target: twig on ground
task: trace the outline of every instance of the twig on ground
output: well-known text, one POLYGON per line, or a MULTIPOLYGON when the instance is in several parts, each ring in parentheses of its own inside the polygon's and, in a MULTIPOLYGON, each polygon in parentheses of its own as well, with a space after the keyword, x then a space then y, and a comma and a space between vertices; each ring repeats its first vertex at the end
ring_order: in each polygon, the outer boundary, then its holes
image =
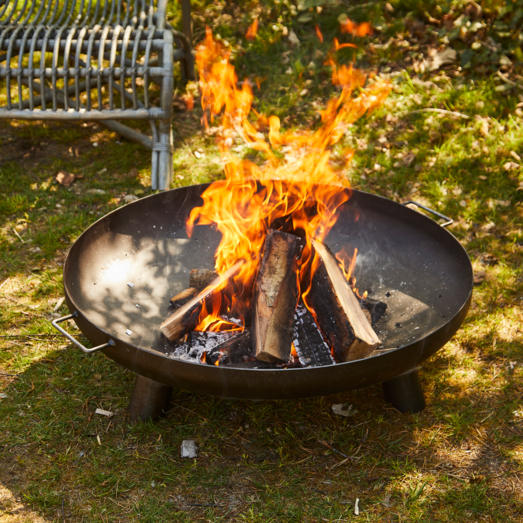
POLYGON ((61 337, 64 335, 60 334, 26 334, 22 335, 0 335, 0 338, 6 339, 9 338, 14 338, 18 339, 25 338, 46 337, 61 337))
POLYGON ((9 277, 5 280, 3 280, 5 281, 1 283, 3 284, 0 284, 0 289, 2 289, 6 283, 8 283, 10 281, 10 277, 9 277))
POLYGON ((5 376, 14 377, 19 376, 19 374, 15 374, 1 373, 0 371, 0 376, 5 376))
POLYGON ((202 507, 219 507, 222 506, 218 504, 206 503, 188 503, 185 505, 189 506, 202 507))
POLYGON ((349 458, 349 456, 338 450, 333 447, 325 441, 324 440, 320 440, 321 445, 322 444, 331 450, 342 456, 346 458, 349 458))
POLYGON ((407 112, 405 115, 427 112, 434 112, 442 114, 446 114, 452 116, 459 117, 465 119, 470 119, 470 117, 469 116, 462 113, 436 108, 425 108, 421 109, 415 110, 407 112))
POLYGON ((504 75, 498 70, 497 73, 498 76, 506 83, 511 86, 516 87, 522 90, 523 90, 523 85, 519 84, 520 83, 515 82, 504 75))
POLYGON ((14 228, 11 228, 11 229, 13 232, 22 243, 25 244, 25 242, 19 234, 14 228))
POLYGON ((346 12, 350 12, 359 9, 373 6, 379 3, 377 2, 369 2, 355 6, 343 0, 342 1, 345 5, 350 6, 344 11, 346 12))

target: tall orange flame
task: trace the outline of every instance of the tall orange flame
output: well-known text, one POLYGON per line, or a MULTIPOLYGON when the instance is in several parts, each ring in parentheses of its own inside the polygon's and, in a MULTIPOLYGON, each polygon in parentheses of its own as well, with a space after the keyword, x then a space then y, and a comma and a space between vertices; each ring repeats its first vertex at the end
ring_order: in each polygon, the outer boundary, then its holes
POLYGON ((348 18, 340 23, 342 33, 349 33, 353 35, 353 36, 362 37, 367 35, 372 34, 372 27, 368 22, 364 22, 360 24, 353 22, 348 18))
MULTIPOLYGON (((239 83, 234 68, 229 61, 230 51, 213 39, 211 30, 207 27, 206 38, 197 50, 196 61, 199 70, 201 97, 204 114, 203 122, 206 126, 221 114, 221 130, 218 135, 218 144, 224 163, 226 180, 213 183, 203 194, 203 205, 192 210, 186 226, 190 237, 196 224, 214 224, 223 236, 215 256, 215 270, 221 275, 239 260, 243 263, 235 281, 240 284, 252 281, 258 262, 256 258, 262 249, 267 228, 278 219, 289 218, 295 231, 300 231, 303 236, 324 240, 336 221, 338 208, 350 197, 343 187, 350 187, 344 172, 354 153, 350 148, 339 152, 334 163, 331 158, 333 146, 338 143, 347 127, 363 115, 381 104, 390 91, 390 84, 378 80, 365 88, 366 76, 351 66, 339 66, 331 56, 329 62, 333 68, 333 82, 343 88, 339 96, 328 101, 326 108, 320 112, 321 124, 316 130, 283 130, 278 116, 266 117, 253 111, 257 117, 254 123, 248 119, 254 98, 249 82, 239 83), (260 164, 238 158, 230 149, 238 143, 260 152, 264 162, 260 164)), ((302 256, 302 266, 313 270, 302 270, 301 274, 312 274, 315 269, 308 241, 302 256)), ((303 294, 311 283, 300 281, 303 294)), ((218 317, 218 310, 213 310, 214 319, 218 317)))
POLYGON ((258 28, 258 19, 256 18, 249 27, 246 34, 246 39, 249 40, 253 40, 256 36, 258 28))
POLYGON ((323 43, 324 39, 323 40, 323 35, 318 25, 316 23, 315 28, 316 34, 321 43, 323 43))

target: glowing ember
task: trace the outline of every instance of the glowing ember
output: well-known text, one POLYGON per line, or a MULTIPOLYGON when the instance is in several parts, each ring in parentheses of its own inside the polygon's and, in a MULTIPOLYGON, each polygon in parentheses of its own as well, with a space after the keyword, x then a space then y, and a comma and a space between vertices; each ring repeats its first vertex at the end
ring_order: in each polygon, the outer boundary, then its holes
MULTIPOLYGON (((276 219, 289 218, 296 233, 306 238, 313 237, 321 241, 325 239, 337 219, 337 210, 348 198, 349 183, 343 173, 355 153, 349 148, 338 154, 335 162, 331 161, 332 147, 339 142, 347 126, 382 103, 391 89, 388 83, 378 80, 365 87, 367 77, 351 66, 338 65, 332 54, 328 61, 333 69, 333 82, 342 88, 339 96, 328 101, 326 108, 320 112, 321 124, 317 130, 282 130, 279 117, 266 117, 253 111, 256 117, 249 121, 253 97, 249 81, 239 84, 234 68, 229 61, 230 51, 213 39, 211 31, 208 27, 205 40, 198 48, 196 58, 200 76, 201 98, 205 116, 202 123, 207 126, 220 115, 221 131, 218 135, 218 144, 224 162, 226 180, 213 183, 203 194, 203 205, 192 210, 186 225, 189 237, 197 224, 215 225, 223 236, 215 256, 215 270, 220 275, 240 260, 241 268, 234 281, 238 291, 214 303, 211 311, 203 307, 197 330, 238 330, 239 326, 223 320, 219 314, 228 309, 233 310, 239 301, 250 300, 242 289, 247 289, 255 276, 267 229, 276 219), (231 149, 239 143, 260 152, 264 160, 261 165, 236 157, 231 149)), ((308 238, 303 252, 299 286, 305 302, 315 264, 308 238)), ((342 27, 343 31, 360 36, 370 31, 370 26, 346 21, 342 27)), ((256 19, 248 30, 248 38, 255 38, 258 23, 256 19)), ((335 40, 334 51, 355 44, 340 44, 335 40)), ((317 27, 318 38, 324 38, 317 27)))

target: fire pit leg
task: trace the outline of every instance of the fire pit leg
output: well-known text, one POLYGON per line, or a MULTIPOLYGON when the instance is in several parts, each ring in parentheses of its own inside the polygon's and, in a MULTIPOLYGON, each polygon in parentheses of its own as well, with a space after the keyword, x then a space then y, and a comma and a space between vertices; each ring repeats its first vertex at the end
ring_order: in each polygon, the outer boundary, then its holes
POLYGON ((129 410, 130 418, 132 422, 156 420, 162 416, 168 405, 172 391, 172 387, 167 386, 137 374, 129 406, 129 410))
POLYGON ((423 389, 419 378, 418 369, 415 369, 382 383, 383 388, 386 401, 392 404, 394 408, 403 413, 416 413, 422 411, 426 405, 423 389))

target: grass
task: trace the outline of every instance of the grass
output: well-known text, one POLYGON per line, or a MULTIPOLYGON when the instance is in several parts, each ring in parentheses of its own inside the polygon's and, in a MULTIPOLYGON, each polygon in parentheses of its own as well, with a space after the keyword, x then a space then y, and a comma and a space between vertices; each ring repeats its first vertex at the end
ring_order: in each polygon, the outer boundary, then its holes
MULTIPOLYGON (((323 8, 292 12, 288 2, 194 2, 195 36, 201 40, 206 22, 234 47, 239 75, 261 83, 255 90, 255 109, 280 116, 287 127, 315 126, 315 113, 335 92, 324 60, 339 29, 338 17, 344 13, 358 21, 369 20, 382 29, 359 43, 357 53, 341 56, 391 79, 394 90, 382 108, 357 122, 342 139, 357 150, 348 176, 355 187, 400 201, 414 199, 456 219, 451 231, 465 246, 477 272, 484 271, 484 280, 475 287, 472 307, 462 328, 450 342, 423 366, 421 374, 429 405, 421 414, 401 415, 384 402, 380 386, 316 400, 255 402, 226 400, 175 390, 171 408, 165 420, 133 426, 125 413, 134 376, 100 354, 86 357, 51 329, 50 316, 62 292, 62 266, 69 246, 94 220, 125 203, 124 196, 150 194, 150 153, 93 124, 0 122, 0 394, 0 522, 8 521, 266 521, 519 521, 523 518, 522 375, 523 223, 521 162, 523 137, 520 88, 506 89, 496 70, 514 79, 523 72, 509 33, 522 24, 508 3, 484 2, 483 29, 455 37, 443 20, 474 16, 467 3, 402 1, 358 7, 328 2, 311 2, 323 8), (419 66, 432 49, 449 45, 457 51, 457 61, 432 72, 421 72, 419 66), (476 41, 490 37, 501 46, 498 51, 478 50, 467 68, 462 54, 476 41), (198 460, 181 460, 179 447, 184 438, 196 438, 200 449, 198 460), (350 403, 358 413, 347 419, 332 414, 333 403, 350 403), (255 14, 261 19, 259 35, 252 43, 242 37, 255 14), (54 181, 60 170, 83 176, 67 189, 54 181), (468 119, 415 111, 422 108, 446 109, 463 113, 468 119), (282 28, 294 29, 301 46, 290 46, 282 28), (97 407, 117 413, 110 420, 93 414, 97 407), (501 53, 509 57, 513 65, 499 65, 501 53), (313 26, 319 24, 325 43, 318 40, 313 26), (355 498, 359 499, 360 517, 354 517, 355 498), (346 462, 331 447, 352 457, 346 462)), ((199 110, 175 113, 175 187, 223 178, 213 135, 203 131, 199 110)), ((172 18, 178 20, 177 5, 172 4, 172 18)))

